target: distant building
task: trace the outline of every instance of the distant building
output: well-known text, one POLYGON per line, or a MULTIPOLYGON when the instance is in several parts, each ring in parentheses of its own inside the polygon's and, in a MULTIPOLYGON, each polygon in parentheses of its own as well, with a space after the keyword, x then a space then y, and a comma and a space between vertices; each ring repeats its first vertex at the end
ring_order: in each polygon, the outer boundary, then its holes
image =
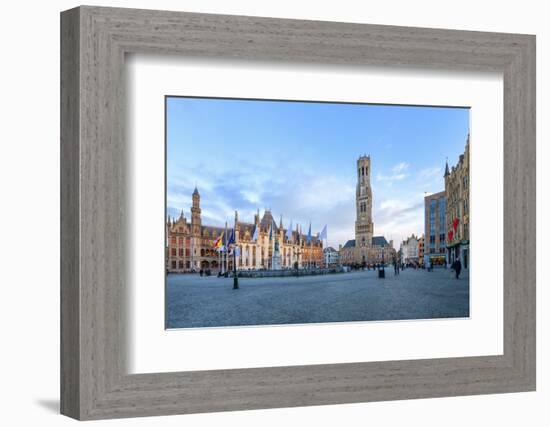
POLYGON ((325 266, 328 267, 335 267, 339 265, 340 261, 339 251, 329 246, 323 250, 324 256, 325 266))
POLYGON ((192 195, 191 221, 187 220, 182 210, 178 219, 167 218, 166 229, 166 268, 168 272, 181 273, 209 269, 222 272, 233 269, 233 261, 236 260, 236 268, 240 270, 286 268, 316 268, 324 266, 324 261, 322 241, 315 236, 310 239, 297 228, 288 232, 283 226, 282 218, 277 226, 270 210, 266 210, 261 218, 259 210, 251 223, 240 221, 237 211, 232 226, 219 227, 202 224, 199 192, 196 188, 192 195), (240 247, 235 256, 223 256, 223 253, 214 248, 215 241, 221 236, 223 245, 227 245, 227 240, 234 231, 234 245, 240 247))
POLYGON ((425 197, 425 220, 424 263, 426 266, 433 265, 442 265, 449 261, 446 258, 446 192, 442 191, 425 197))
POLYGON ((418 240, 418 261, 420 265, 424 265, 424 240, 425 242, 424 236, 421 236, 418 240))
POLYGON ((357 161, 356 213, 355 230, 355 239, 348 240, 342 248, 340 252, 341 263, 345 265, 356 265, 356 266, 383 262, 391 262, 396 255, 392 242, 388 243, 386 239, 382 236, 373 236, 374 228, 372 216, 372 191, 370 182, 371 164, 370 156, 361 156, 357 161))
POLYGON ((445 175, 445 189, 447 197, 446 214, 447 240, 447 253, 448 261, 452 263, 456 259, 460 259, 463 268, 468 268, 469 262, 469 137, 468 135, 464 153, 459 158, 458 164, 449 171, 448 163, 446 164, 445 175))
POLYGON ((413 234, 402 242, 400 246, 401 258, 402 262, 406 264, 419 264, 419 238, 413 234))

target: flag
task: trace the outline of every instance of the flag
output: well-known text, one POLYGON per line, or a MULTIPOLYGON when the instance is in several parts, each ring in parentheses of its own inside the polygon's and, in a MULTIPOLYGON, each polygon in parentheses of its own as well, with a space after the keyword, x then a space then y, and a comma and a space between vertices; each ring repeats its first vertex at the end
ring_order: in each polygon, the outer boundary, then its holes
POLYGON ((308 233, 307 238, 307 242, 308 244, 311 243, 312 238, 311 231, 311 221, 310 221, 308 233))
POLYGON ((220 250, 221 247, 223 247, 223 238, 224 232, 222 232, 219 237, 215 240, 213 247, 214 248, 218 250, 220 250))
POLYGON ((291 240, 292 238, 292 220, 291 220, 289 228, 288 227, 287 232, 286 234, 287 240, 291 240))
POLYGON ((256 226, 255 225, 255 229, 252 237, 252 241, 256 242, 258 239, 258 228, 260 227, 256 226))
POLYGON ((320 240, 327 239, 327 226, 326 223, 319 236, 319 238, 320 240))
POLYGON ((231 229, 231 233, 227 242, 227 246, 229 246, 235 243, 235 236, 234 229, 231 229))
POLYGON ((453 223, 453 227, 455 232, 456 232, 458 224, 459 224, 459 220, 458 218, 454 218, 453 223))

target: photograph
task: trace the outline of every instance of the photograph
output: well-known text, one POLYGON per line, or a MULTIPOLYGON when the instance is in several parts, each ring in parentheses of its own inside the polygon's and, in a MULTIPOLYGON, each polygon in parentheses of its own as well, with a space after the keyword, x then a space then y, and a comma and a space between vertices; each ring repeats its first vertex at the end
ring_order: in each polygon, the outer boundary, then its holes
POLYGON ((165 216, 165 323, 166 329, 226 327, 455 318, 470 318, 470 277, 469 186, 470 108, 461 106, 394 105, 300 100, 238 99, 166 95, 165 100, 166 197, 165 216))

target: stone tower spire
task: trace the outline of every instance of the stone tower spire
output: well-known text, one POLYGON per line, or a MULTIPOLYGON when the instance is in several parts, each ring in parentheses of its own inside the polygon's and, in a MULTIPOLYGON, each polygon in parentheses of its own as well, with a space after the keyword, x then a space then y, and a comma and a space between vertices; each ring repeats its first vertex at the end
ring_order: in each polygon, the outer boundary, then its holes
POLYGON ((192 195, 191 219, 191 223, 192 233, 195 236, 200 236, 201 232, 201 217, 200 200, 200 196, 196 186, 192 195))
POLYGON ((371 165, 370 156, 365 156, 358 157, 357 164, 357 176, 356 199, 356 216, 355 229, 356 247, 369 247, 372 243, 373 228, 372 215, 372 193, 370 181, 371 165))

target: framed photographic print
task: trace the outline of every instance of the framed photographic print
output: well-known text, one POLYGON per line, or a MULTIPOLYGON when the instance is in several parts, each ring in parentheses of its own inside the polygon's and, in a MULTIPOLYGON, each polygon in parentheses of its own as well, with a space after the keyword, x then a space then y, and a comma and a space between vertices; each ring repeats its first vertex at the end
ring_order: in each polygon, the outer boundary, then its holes
POLYGON ((535 238, 535 36, 94 7, 83 6, 62 13, 61 142, 62 179, 61 388, 62 413, 80 420, 524 391, 535 390, 535 238))

